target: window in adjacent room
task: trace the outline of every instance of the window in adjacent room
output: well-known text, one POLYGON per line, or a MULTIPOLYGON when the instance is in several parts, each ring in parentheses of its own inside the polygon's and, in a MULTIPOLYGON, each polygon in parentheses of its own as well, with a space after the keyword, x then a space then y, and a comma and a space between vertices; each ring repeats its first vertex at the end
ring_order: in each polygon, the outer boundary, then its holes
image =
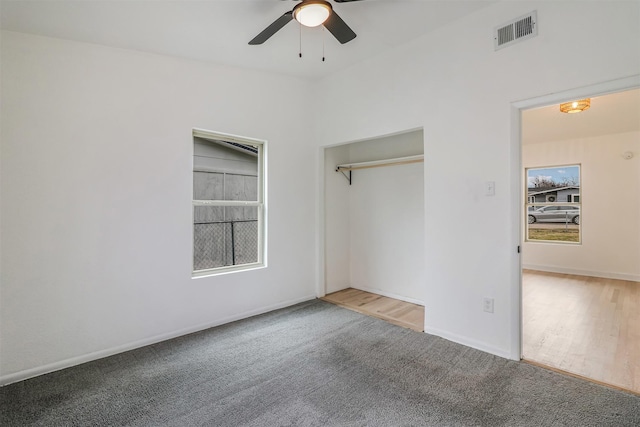
POLYGON ((193 129, 193 276, 199 276, 257 267, 265 265, 265 163, 264 159, 265 142, 257 140, 193 129))
POLYGON ((527 202, 525 208, 526 241, 564 242, 581 243, 581 208, 580 165, 562 166, 531 168, 526 168, 527 186, 527 202))

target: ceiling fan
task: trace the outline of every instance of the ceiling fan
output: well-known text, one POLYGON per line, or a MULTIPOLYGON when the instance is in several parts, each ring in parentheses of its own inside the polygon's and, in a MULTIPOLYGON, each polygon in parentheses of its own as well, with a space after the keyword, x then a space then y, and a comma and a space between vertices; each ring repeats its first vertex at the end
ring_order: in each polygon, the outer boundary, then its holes
MULTIPOLYGON (((342 44, 346 43, 354 39, 356 36, 355 32, 346 24, 334 10, 330 3, 324 0, 304 0, 295 6, 292 10, 285 13, 249 42, 249 45, 258 45, 263 43, 292 20, 296 20, 301 24, 310 27, 314 27, 322 25, 342 44)), ((350 2, 359 0, 333 0, 338 3, 350 2)))

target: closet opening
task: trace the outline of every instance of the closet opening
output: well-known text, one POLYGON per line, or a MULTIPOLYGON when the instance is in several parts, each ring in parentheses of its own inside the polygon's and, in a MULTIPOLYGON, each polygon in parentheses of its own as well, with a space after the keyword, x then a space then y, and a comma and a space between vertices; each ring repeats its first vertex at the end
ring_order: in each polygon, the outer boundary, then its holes
POLYGON ((424 329, 424 181, 424 142, 423 129, 324 148, 324 280, 323 299, 350 309, 387 320, 395 324, 420 331, 424 329))

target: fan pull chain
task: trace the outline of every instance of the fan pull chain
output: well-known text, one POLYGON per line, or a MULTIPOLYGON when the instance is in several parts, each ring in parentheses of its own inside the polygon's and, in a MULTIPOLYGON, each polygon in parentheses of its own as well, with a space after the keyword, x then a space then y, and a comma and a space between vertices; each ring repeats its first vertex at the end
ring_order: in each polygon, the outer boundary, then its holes
POLYGON ((299 58, 302 58, 302 45, 301 41, 302 25, 303 24, 299 23, 299 58))
POLYGON ((323 24, 322 29, 322 60, 324 63, 325 59, 325 28, 323 24))

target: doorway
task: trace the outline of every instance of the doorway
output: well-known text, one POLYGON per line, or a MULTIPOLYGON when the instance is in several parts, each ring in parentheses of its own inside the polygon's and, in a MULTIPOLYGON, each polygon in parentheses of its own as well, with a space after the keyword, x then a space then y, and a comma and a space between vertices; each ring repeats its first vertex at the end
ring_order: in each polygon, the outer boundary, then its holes
MULTIPOLYGON (((561 113, 558 104, 568 99, 558 96, 554 104, 522 111, 521 161, 525 183, 521 192, 522 250, 522 355, 524 360, 640 394, 640 242, 640 101, 640 89, 635 88, 617 92, 613 89, 603 90, 604 95, 590 96, 590 109, 576 114, 561 113), (562 182, 559 177, 573 168, 579 170, 578 179, 562 182), (564 215, 551 215, 562 207, 564 215), (529 171, 540 171, 538 176, 529 171)), ((577 99, 587 98, 588 89, 577 99)), ((592 88, 595 94, 602 89, 592 88)))

